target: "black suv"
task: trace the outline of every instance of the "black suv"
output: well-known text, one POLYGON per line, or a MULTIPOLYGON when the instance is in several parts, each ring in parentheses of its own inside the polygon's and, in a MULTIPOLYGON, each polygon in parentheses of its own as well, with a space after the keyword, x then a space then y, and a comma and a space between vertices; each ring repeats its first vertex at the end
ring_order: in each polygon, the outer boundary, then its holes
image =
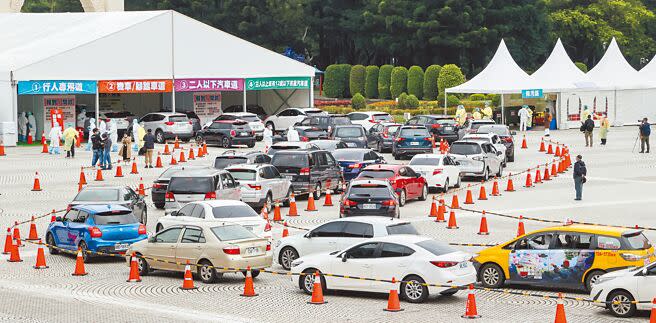
POLYGON ((330 115, 314 115, 306 117, 301 121, 295 124, 295 129, 303 129, 310 140, 319 139, 327 139, 332 130, 337 125, 351 125, 352 123, 350 119, 345 115, 334 114, 330 115))
POLYGON ((249 127, 247 122, 240 120, 222 120, 218 121, 213 121, 209 127, 199 130, 196 136, 196 142, 205 142, 208 144, 218 144, 224 148, 229 148, 235 145, 245 145, 250 148, 254 147, 256 142, 255 132, 249 127))
POLYGON ((458 128, 457 124, 452 116, 444 115, 418 115, 408 120, 404 125, 423 125, 428 129, 437 143, 442 139, 446 141, 450 144, 458 139, 458 128))
POLYGON ((331 153, 325 150, 306 149, 300 150, 280 151, 273 155, 271 164, 277 168, 281 174, 291 180, 294 193, 298 195, 303 194, 308 194, 310 190, 314 190, 314 198, 318 200, 325 189, 337 190, 342 187, 343 180, 339 165, 331 153))

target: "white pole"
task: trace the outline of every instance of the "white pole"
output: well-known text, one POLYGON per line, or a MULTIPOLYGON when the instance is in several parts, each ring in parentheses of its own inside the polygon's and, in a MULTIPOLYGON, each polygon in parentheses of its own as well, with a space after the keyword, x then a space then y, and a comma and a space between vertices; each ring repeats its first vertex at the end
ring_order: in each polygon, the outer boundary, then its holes
POLYGON ((243 112, 247 112, 247 99, 246 84, 244 84, 243 93, 243 112))
POLYGON ((613 123, 616 124, 617 120, 617 91, 615 88, 614 93, 614 102, 613 107, 614 105, 613 119, 613 123))
POLYGON ((314 107, 314 77, 312 77, 311 76, 310 81, 309 92, 310 90, 309 96, 310 104, 309 102, 309 107, 314 107))
POLYGON ((173 84, 172 89, 172 96, 171 94, 172 102, 172 112, 175 113, 176 111, 175 87, 175 61, 174 28, 174 13, 171 9, 170 13, 171 15, 171 67, 171 79, 173 84))
POLYGON ((447 112, 447 96, 448 94, 445 90, 444 103, 444 113, 446 116, 447 112))
POLYGON ((501 101, 500 99, 501 105, 501 118, 502 122, 501 123, 505 125, 504 105, 504 97, 502 92, 501 95, 501 101))
POLYGON ((100 117, 99 114, 99 89, 98 82, 96 82, 96 90, 95 103, 96 121, 96 128, 99 128, 100 117))

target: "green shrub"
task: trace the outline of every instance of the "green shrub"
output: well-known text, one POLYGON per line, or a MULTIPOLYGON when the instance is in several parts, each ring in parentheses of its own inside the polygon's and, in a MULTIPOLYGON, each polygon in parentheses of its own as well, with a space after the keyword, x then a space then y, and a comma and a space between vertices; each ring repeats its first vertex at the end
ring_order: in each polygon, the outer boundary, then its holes
POLYGON ((364 93, 367 98, 378 98, 378 89, 379 67, 372 65, 366 67, 365 74, 365 84, 364 93))
POLYGON ((439 74, 437 82, 438 84, 438 92, 444 95, 445 89, 457 86, 464 83, 465 79, 460 68, 454 64, 447 64, 442 67, 439 74))
POLYGON ((390 91, 391 74, 394 67, 391 65, 384 65, 379 68, 378 83, 378 98, 383 99, 391 99, 392 97, 390 91))
POLYGON ((472 94, 469 96, 469 100, 474 101, 485 101, 486 99, 486 95, 484 94, 472 94))
POLYGON ((588 71, 588 68, 586 64, 582 62, 575 62, 575 64, 579 69, 585 73, 589 72, 588 71))
POLYGON ((413 95, 418 98, 423 96, 423 90, 424 72, 421 67, 415 65, 411 67, 408 71, 407 82, 407 90, 409 95, 413 95))
POLYGON ((423 100, 433 100, 437 97, 438 93, 437 80, 441 67, 440 65, 430 65, 426 70, 424 74, 423 87, 423 100))
POLYGON ((393 71, 392 69, 390 88, 390 91, 392 98, 397 98, 401 93, 406 91, 407 79, 408 70, 404 67, 394 67, 393 71))
POLYGON ((350 64, 340 64, 340 77, 343 90, 342 95, 342 97, 350 97, 349 85, 351 66, 350 64))
POLYGON ((411 94, 407 96, 405 100, 404 105, 407 108, 415 108, 419 107, 419 101, 417 97, 415 95, 411 94))
POLYGON ((407 96, 408 95, 404 92, 403 92, 397 97, 398 99, 398 107, 401 108, 405 108, 406 106, 405 107, 407 96))
POLYGON ((356 93, 353 97, 351 101, 351 106, 352 104, 353 109, 358 110, 367 108, 366 107, 366 101, 364 97, 361 93, 356 93))
POLYGON ((357 92, 364 95, 365 91, 364 87, 365 83, 365 67, 362 65, 356 65, 351 68, 350 72, 349 85, 349 91, 352 98, 357 92))
MULTIPOLYGON (((447 98, 447 107, 452 107, 456 106, 460 104, 460 100, 456 95, 452 94, 449 94, 447 98)), ((444 107, 444 95, 443 93, 438 95, 437 101, 440 107, 444 107)))
POLYGON ((490 101, 492 106, 496 107, 500 106, 500 99, 501 99, 500 95, 494 94, 488 94, 486 97, 487 100, 490 101))
POLYGON ((326 68, 323 88, 324 86, 324 92, 327 97, 335 98, 339 98, 348 97, 349 91, 349 77, 351 66, 348 64, 334 64, 330 65, 326 68))

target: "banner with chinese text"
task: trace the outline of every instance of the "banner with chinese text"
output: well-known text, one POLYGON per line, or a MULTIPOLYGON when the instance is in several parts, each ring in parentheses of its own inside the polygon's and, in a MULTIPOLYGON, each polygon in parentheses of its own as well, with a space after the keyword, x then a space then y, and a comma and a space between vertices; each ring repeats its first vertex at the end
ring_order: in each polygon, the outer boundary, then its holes
POLYGON ((194 111, 198 116, 202 125, 212 120, 221 114, 221 94, 218 92, 193 92, 194 111))
POLYGON ((98 81, 98 85, 99 93, 156 93, 171 92, 173 82, 170 80, 121 80, 117 81, 111 80, 113 81, 98 81))
POLYGON ((244 85, 244 79, 239 79, 214 78, 212 79, 175 79, 175 92, 210 91, 243 91, 244 85))
POLYGON ((44 120, 44 131, 47 136, 54 123, 52 116, 55 115, 57 119, 55 121, 59 122, 62 132, 66 127, 75 126, 76 119, 75 110, 76 100, 74 95, 58 95, 56 96, 46 96, 43 98, 44 120))
POLYGON ((18 95, 31 95, 54 94, 96 94, 96 81, 70 80, 66 81, 62 80, 39 80, 37 81, 18 81, 17 90, 18 95))
POLYGON ((309 77, 278 77, 274 78, 250 78, 246 80, 246 90, 258 90, 281 89, 309 89, 311 85, 309 77))

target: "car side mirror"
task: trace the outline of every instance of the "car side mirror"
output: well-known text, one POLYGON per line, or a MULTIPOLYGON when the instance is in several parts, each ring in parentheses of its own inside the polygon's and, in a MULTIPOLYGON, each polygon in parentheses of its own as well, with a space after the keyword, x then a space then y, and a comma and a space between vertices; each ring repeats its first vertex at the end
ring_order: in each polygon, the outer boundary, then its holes
POLYGON ((516 131, 511 131, 510 134, 511 135, 513 136, 517 134, 516 131))
POLYGON ((420 178, 421 176, 421 174, 415 174, 415 178, 420 178))
POLYGON ((63 221, 62 217, 59 216, 54 219, 59 222, 63 222, 63 221))
POLYGON ((342 262, 347 262, 348 256, 347 258, 347 254, 345 251, 342 255, 342 262))
POLYGON ((240 184, 240 182, 238 181, 234 181, 235 185, 235 187, 238 187, 240 184))
POLYGON ((502 154, 502 152, 501 151, 497 151, 496 154, 497 156, 501 156, 502 154))
POLYGON ((647 266, 643 266, 642 270, 641 272, 643 276, 647 276, 648 275, 648 271, 647 266))
POLYGON ((458 166, 460 165, 460 162, 459 161, 455 161, 455 165, 458 166))
POLYGON ((148 238, 148 242, 151 243, 155 243, 156 241, 156 237, 154 236, 152 236, 148 238))
POLYGON ((296 122, 295 121, 294 126, 300 126, 301 124, 301 122, 296 122))
POLYGON ((310 238, 312 237, 312 232, 309 232, 305 234, 304 237, 309 239, 310 238))
POLYGON ((180 212, 176 211, 172 211, 171 216, 178 216, 178 213, 180 212))

